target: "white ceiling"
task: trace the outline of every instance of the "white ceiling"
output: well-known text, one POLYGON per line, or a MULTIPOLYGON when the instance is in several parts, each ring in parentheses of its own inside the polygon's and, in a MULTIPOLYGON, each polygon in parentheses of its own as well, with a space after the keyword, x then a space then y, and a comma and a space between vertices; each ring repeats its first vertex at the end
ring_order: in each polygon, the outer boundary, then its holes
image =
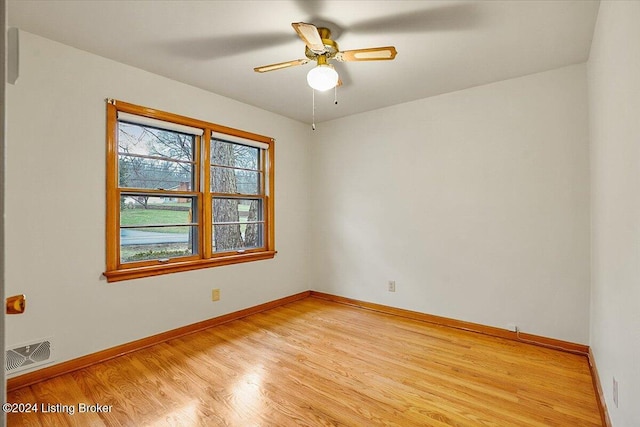
POLYGON ((566 1, 364 1, 306 1, 302 0, 262 1, 109 1, 9 0, 9 25, 32 33, 271 111, 307 123, 311 123, 312 93, 306 82, 306 74, 313 64, 260 74, 253 71, 256 66, 304 58, 304 45, 291 26, 292 22, 308 22, 329 27, 342 50, 394 45, 398 52, 396 60, 335 64, 345 85, 338 89, 338 106, 333 103, 333 92, 316 94, 316 122, 323 121, 413 100, 587 61, 599 3, 588 0, 566 1))

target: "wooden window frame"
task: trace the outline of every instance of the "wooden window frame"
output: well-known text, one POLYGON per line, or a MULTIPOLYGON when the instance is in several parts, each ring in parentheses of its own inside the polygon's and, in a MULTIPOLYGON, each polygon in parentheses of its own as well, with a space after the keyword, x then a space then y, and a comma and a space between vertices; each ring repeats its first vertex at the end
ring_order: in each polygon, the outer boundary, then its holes
POLYGON ((275 257, 275 202, 274 198, 275 156, 275 142, 273 138, 196 119, 115 100, 107 100, 106 137, 106 271, 103 273, 108 282, 112 282, 246 262, 269 259, 275 257), (121 188, 118 181, 118 112, 127 113, 204 130, 202 137, 197 137, 194 158, 195 177, 194 189, 180 194, 188 195, 197 199, 198 247, 198 255, 158 260, 150 260, 122 263, 120 259, 120 193, 130 193, 142 190, 146 193, 153 193, 158 190, 121 188), (216 253, 212 253, 212 202, 214 194, 210 187, 210 149, 212 132, 241 138, 265 144, 269 147, 261 150, 260 161, 264 170, 264 181, 261 185, 261 195, 251 195, 251 198, 262 199, 264 206, 263 247, 243 250, 216 253))

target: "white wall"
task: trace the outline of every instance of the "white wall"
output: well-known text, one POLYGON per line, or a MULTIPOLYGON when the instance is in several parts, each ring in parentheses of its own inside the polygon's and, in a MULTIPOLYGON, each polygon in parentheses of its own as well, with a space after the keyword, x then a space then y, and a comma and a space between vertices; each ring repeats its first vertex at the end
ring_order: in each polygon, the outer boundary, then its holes
POLYGON ((6 347, 52 336, 59 362, 209 318, 307 290, 309 261, 308 244, 309 184, 306 171, 309 163, 308 127, 280 116, 26 33, 20 32, 20 76, 16 85, 7 87, 6 208, 6 294, 26 293, 28 309, 24 315, 7 318, 6 347), (274 137, 276 143, 276 258, 270 260, 108 284, 101 276, 105 266, 105 101, 107 97, 168 111, 274 137), (221 302, 210 302, 211 288, 221 288, 221 302))
POLYGON ((640 138, 640 24, 640 2, 601 2, 588 67, 588 81, 590 116, 592 203, 592 267, 591 344, 603 387, 611 420, 615 427, 640 427, 640 138), (619 408, 613 402, 613 376, 618 380, 619 408))
POLYGON ((319 124, 312 150, 313 261, 312 289, 501 328, 515 322, 525 332, 581 343, 588 342, 590 269, 589 264, 589 178, 586 67, 582 64, 412 102, 319 124), (397 280, 397 293, 386 291, 387 280, 397 280))

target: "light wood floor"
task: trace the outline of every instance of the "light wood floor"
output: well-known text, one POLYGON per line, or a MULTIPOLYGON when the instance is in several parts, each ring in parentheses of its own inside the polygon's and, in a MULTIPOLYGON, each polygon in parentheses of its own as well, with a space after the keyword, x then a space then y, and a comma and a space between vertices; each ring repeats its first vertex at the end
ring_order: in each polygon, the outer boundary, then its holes
POLYGON ((15 391, 8 395, 8 402, 33 402, 74 406, 75 413, 8 414, 8 426, 242 426, 447 426, 601 426, 595 394, 586 357, 474 333, 456 330, 313 298, 306 299, 165 343, 15 391), (111 413, 78 413, 78 403, 112 405, 111 413))

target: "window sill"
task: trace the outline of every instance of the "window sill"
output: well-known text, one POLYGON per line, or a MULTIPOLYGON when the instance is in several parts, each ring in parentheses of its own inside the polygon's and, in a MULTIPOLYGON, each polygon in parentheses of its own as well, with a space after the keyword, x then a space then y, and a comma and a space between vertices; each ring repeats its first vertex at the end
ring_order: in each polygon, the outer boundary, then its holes
POLYGON ((270 259, 274 258, 277 251, 264 251, 245 254, 240 254, 201 260, 192 261, 176 262, 168 264, 129 268, 124 268, 119 270, 107 271, 103 273, 108 282, 114 282, 166 274, 207 268, 261 260, 270 259))

